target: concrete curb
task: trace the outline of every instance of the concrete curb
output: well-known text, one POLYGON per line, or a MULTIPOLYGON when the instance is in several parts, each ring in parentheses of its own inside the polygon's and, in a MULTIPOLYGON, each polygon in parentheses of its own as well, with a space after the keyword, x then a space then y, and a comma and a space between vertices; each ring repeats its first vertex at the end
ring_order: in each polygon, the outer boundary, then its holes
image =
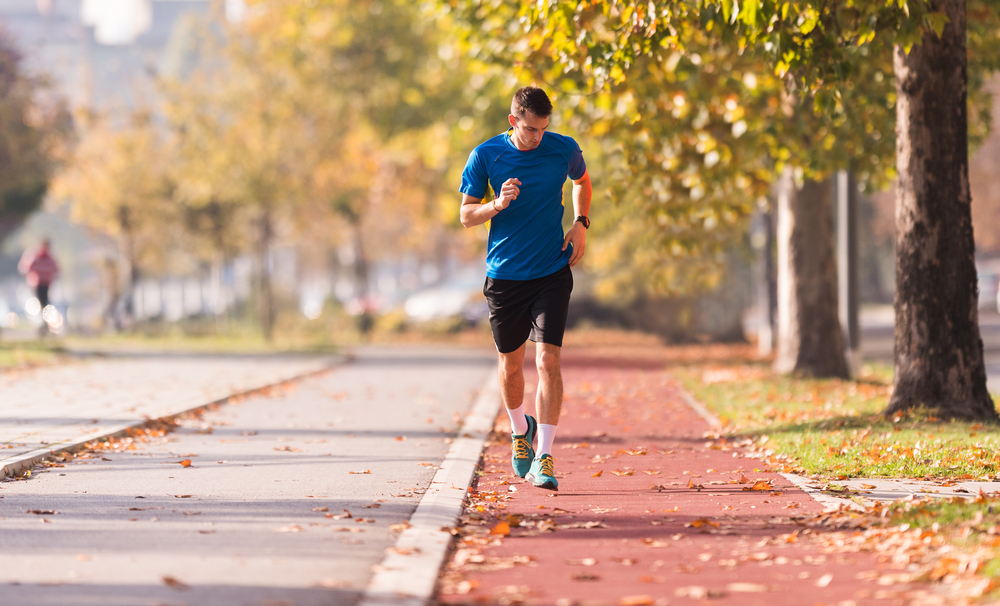
POLYGON ((403 531, 376 570, 357 606, 423 606, 433 597, 441 567, 447 555, 452 536, 449 531, 461 514, 466 494, 480 460, 486 440, 490 434, 500 406, 499 389, 492 369, 484 386, 472 409, 434 478, 409 521, 410 527, 403 531))
POLYGON ((207 409, 213 406, 223 405, 233 398, 250 396, 290 381, 297 381, 324 373, 352 359, 352 356, 330 356, 321 368, 275 380, 265 384, 234 393, 222 398, 190 407, 153 419, 145 419, 108 428, 67 441, 51 447, 34 450, 6 459, 0 470, 0 479, 10 477, 27 470, 60 452, 72 452, 82 449, 86 443, 100 439, 125 435, 131 429, 139 428, 154 420, 170 418, 207 409))

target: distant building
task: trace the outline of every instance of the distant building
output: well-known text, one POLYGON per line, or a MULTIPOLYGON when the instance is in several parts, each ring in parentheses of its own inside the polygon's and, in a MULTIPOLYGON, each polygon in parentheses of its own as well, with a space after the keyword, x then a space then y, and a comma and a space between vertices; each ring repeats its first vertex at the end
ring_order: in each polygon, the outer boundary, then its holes
MULTIPOLYGON (((140 8, 149 9, 139 13, 133 25, 138 34, 131 42, 113 45, 100 43, 95 36, 95 27, 84 23, 84 0, 0 0, 0 25, 16 42, 24 55, 26 66, 35 73, 49 76, 55 87, 73 107, 110 111, 154 102, 156 94, 152 79, 171 63, 171 53, 184 52, 174 40, 183 36, 186 15, 208 15, 213 0, 133 0, 140 8)), ((180 63, 173 57, 173 64, 180 63)))

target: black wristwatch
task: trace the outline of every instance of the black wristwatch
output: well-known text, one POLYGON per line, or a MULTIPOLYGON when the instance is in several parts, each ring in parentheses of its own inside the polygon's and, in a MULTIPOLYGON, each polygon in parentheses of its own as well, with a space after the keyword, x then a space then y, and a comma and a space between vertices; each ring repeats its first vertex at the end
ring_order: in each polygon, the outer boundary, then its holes
POLYGON ((583 215, 581 215, 576 218, 575 222, 581 222, 583 225, 585 229, 589 229, 590 225, 590 221, 588 217, 583 215))

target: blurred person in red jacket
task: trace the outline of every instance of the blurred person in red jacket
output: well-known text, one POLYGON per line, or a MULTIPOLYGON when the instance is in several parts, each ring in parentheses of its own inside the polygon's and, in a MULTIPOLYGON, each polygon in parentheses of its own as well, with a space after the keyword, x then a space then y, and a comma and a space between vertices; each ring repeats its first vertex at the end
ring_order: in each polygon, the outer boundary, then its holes
POLYGON ((51 243, 49 239, 44 239, 35 253, 26 250, 21 259, 18 266, 20 272, 25 275, 28 285, 34 289, 42 311, 49 305, 49 287, 58 275, 59 271, 58 263, 49 253, 51 243))

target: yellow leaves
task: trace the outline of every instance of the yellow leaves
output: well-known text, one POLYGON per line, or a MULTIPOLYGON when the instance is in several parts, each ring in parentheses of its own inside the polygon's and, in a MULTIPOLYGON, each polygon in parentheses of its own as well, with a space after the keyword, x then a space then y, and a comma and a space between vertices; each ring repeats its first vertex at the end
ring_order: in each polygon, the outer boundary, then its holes
POLYGON ((183 468, 188 468, 192 466, 192 464, 191 459, 185 459, 178 462, 183 468))
POLYGON ((611 472, 617 476, 631 476, 634 474, 634 470, 615 470, 611 472))
POLYGON ((603 470, 600 470, 590 476, 593 477, 601 477, 602 473, 603 475, 603 470))
POLYGON ((490 535, 499 536, 505 537, 510 535, 511 528, 509 524, 505 521, 501 521, 492 527, 489 532, 490 535))
POLYGON ((687 485, 687 488, 691 489, 695 489, 699 491, 703 489, 704 488, 702 484, 699 484, 695 483, 693 479, 689 479, 689 481, 687 485))
POLYGON ((685 523, 685 527, 694 528, 701 528, 706 527, 719 528, 720 524, 711 520, 707 518, 699 518, 686 524, 685 523))

